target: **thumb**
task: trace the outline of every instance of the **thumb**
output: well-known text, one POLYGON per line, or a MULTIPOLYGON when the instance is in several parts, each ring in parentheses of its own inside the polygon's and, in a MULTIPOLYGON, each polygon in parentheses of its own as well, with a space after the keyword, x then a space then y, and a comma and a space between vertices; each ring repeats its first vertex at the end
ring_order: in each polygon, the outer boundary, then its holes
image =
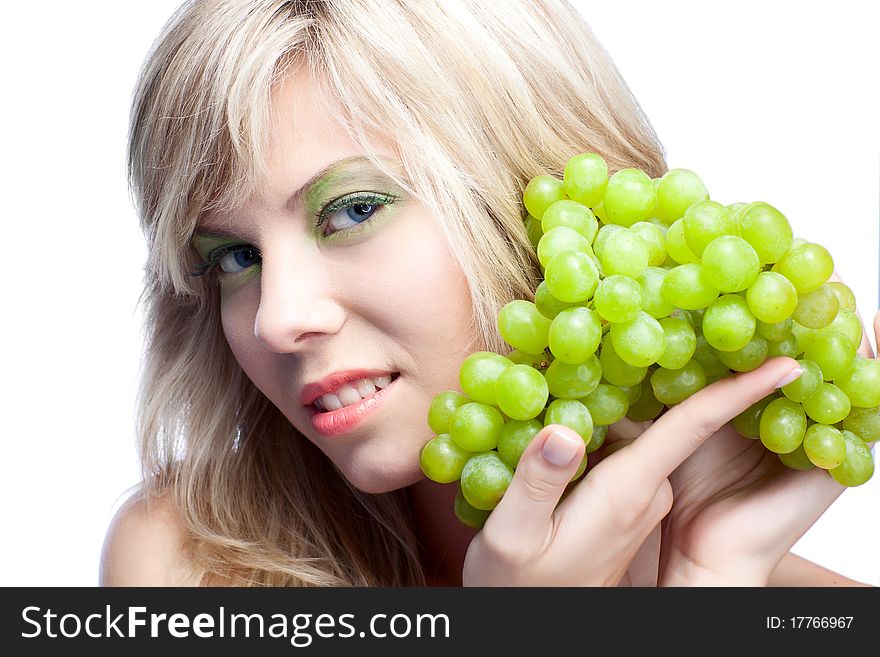
POLYGON ((503 532, 508 530, 520 540, 534 538, 543 542, 551 523, 551 517, 566 487, 582 461, 586 447, 583 439, 577 432, 563 425, 551 424, 541 430, 529 444, 521 457, 509 487, 491 516, 495 528, 503 532))

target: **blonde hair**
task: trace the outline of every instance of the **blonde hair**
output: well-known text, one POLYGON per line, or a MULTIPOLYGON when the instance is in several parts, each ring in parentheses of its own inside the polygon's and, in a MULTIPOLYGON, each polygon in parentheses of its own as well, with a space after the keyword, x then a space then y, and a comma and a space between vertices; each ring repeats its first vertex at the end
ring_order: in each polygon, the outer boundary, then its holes
POLYGON ((189 241, 201 213, 237 206, 252 194, 266 173, 265 156, 274 86, 296 66, 307 66, 334 116, 374 163, 428 205, 439 209, 440 225, 468 281, 474 309, 474 333, 487 350, 506 350, 494 324, 499 308, 512 299, 532 297, 541 274, 523 224, 522 190, 533 176, 548 173, 560 176, 568 158, 590 150, 604 155, 611 171, 635 165, 655 177, 666 171, 661 144, 619 74, 579 14, 563 0, 416 0, 193 0, 182 5, 163 30, 146 61, 134 96, 129 147, 130 184, 149 248, 144 294, 146 342, 137 422, 146 498, 168 497, 189 537, 185 558, 197 582, 252 585, 423 585, 420 550, 405 489, 374 496, 357 491, 246 377, 230 352, 221 328, 216 280, 188 275, 197 262, 189 241), (404 177, 388 169, 370 143, 373 134, 392 135, 404 177))

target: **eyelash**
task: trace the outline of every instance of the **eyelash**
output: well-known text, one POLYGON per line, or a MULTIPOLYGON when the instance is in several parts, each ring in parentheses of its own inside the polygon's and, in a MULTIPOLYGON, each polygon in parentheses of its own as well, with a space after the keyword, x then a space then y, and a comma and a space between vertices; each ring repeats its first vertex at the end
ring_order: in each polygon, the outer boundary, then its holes
MULTIPOLYGON (((396 201, 397 197, 392 195, 367 192, 358 192, 340 198, 331 202, 315 214, 315 228, 322 226, 327 218, 336 212, 362 204, 376 206, 376 212, 381 208, 396 201)), ((258 252, 256 248, 246 244, 230 244, 221 246, 211 251, 208 257, 209 262, 198 266, 189 275, 194 276, 201 276, 206 274, 217 267, 221 259, 229 253, 240 250, 251 249, 258 252)), ((368 222, 373 218, 375 212, 364 221, 349 228, 337 229, 335 233, 348 231, 368 222)), ((227 273, 221 271, 220 275, 227 273)))

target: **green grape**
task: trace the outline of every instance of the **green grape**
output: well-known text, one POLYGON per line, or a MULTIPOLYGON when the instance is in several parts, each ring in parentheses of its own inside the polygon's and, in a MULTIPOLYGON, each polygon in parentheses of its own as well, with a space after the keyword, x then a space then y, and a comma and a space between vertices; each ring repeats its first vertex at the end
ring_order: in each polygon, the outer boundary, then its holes
POLYGON ((842 434, 846 442, 846 457, 842 464, 828 471, 839 484, 850 487, 861 485, 871 479, 874 471, 874 461, 870 450, 865 442, 857 435, 847 430, 842 430, 842 434))
POLYGON ((642 301, 642 290, 638 282, 627 276, 617 275, 611 275, 603 279, 599 284, 595 292, 593 301, 595 310, 603 318, 610 322, 624 322, 634 319, 641 309, 642 301))
POLYGON ((692 253, 698 257, 702 256, 706 247, 717 237, 734 234, 734 226, 725 207, 715 201, 703 200, 695 203, 688 208, 683 217, 683 232, 685 240, 692 253))
POLYGON ((830 469, 839 466, 844 460, 846 456, 846 442, 840 431, 833 427, 821 424, 814 424, 807 429, 803 443, 804 450, 810 461, 819 468, 830 469))
POLYGON ((703 335, 711 346, 720 351, 735 351, 744 347, 754 335, 757 322, 748 307, 747 303, 741 296, 733 294, 726 294, 713 301, 706 309, 703 317, 702 328, 703 335))
POLYGON ((767 358, 783 356, 791 358, 795 358, 802 352, 800 352, 797 340, 792 334, 779 341, 768 341, 768 347, 767 358))
POLYGON ((752 439, 758 439, 760 436, 759 428, 761 415, 766 407, 776 398, 776 395, 771 393, 746 409, 732 420, 732 424, 739 434, 745 438, 752 439))
POLYGON ((611 325, 610 334, 616 354, 628 364, 635 367, 646 367, 656 362, 662 355, 665 348, 665 334, 658 321, 641 310, 634 320, 611 325))
POLYGON ((494 449, 504 423, 504 417, 492 406, 477 402, 470 402, 457 409, 451 418, 449 434, 453 440, 461 449, 472 452, 479 452, 494 449))
POLYGON ((788 453, 778 454, 780 461, 788 468, 802 471, 806 471, 815 468, 814 464, 810 461, 804 449, 803 443, 793 451, 788 453))
POLYGON ((530 215, 528 215, 524 221, 528 237, 531 244, 534 249, 537 249, 540 239, 543 235, 543 231, 541 221, 530 215))
POLYGON ((431 429, 435 434, 444 434, 448 432, 450 419, 457 408, 470 401, 467 396, 455 391, 446 391, 434 396, 429 407, 428 416, 428 422, 431 429))
POLYGON ((544 233, 537 246, 537 253, 540 264, 546 268, 551 260, 556 256, 567 251, 579 252, 587 255, 593 252, 590 243, 582 234, 566 226, 558 226, 544 233))
POLYGON ((650 177, 641 170, 633 168, 626 168, 618 171, 609 178, 603 199, 603 206, 607 222, 627 227, 637 222, 643 221, 649 217, 656 203, 657 198, 653 183, 650 177))
POLYGON ((594 425, 593 431, 591 435, 591 438, 586 447, 586 454, 592 453, 598 450, 604 443, 608 430, 608 426, 594 425))
POLYGON ((585 301, 591 297, 597 286, 601 275, 593 262, 591 257, 585 253, 573 251, 565 251, 554 256, 546 266, 545 275, 545 281, 552 295, 562 301, 573 303, 585 301))
POLYGON ((545 353, 537 354, 531 354, 515 349, 506 354, 506 358, 515 364, 521 364, 536 368, 537 369, 545 369, 549 363, 547 362, 549 359, 545 353))
POLYGON ((800 376, 790 383, 782 386, 781 391, 787 398, 795 402, 802 402, 812 395, 818 390, 822 383, 823 379, 821 368, 814 362, 810 360, 802 359, 797 361, 803 372, 800 376))
POLYGON ((589 208, 572 200, 564 199, 555 202, 548 206, 541 220, 542 231, 546 232, 558 226, 566 226, 576 231, 585 237, 591 244, 598 231, 598 222, 589 208))
POLYGON ((629 230, 621 230, 611 234, 605 241, 600 259, 603 271, 606 276, 618 274, 636 278, 648 267, 649 252, 648 247, 639 235, 629 230))
POLYGON ((810 292, 800 294, 793 316, 794 321, 805 327, 815 329, 823 328, 831 324, 838 313, 839 307, 838 298, 831 288, 826 285, 822 285, 810 292))
POLYGON ((579 304, 562 301, 553 296, 545 280, 541 282, 536 289, 534 302, 536 307, 540 313, 549 319, 553 319, 560 312, 568 308, 574 307, 579 304))
POLYGON ((667 272, 663 283, 662 292, 665 300, 678 308, 693 310, 705 308, 719 296, 719 290, 711 285, 705 275, 700 264, 690 263, 677 266, 667 272))
POLYGON ((598 232, 593 244, 593 249, 596 256, 601 260, 603 256, 605 244, 610 236, 615 233, 626 230, 624 227, 612 224, 606 224, 601 227, 598 232))
POLYGON ((586 452, 585 453, 578 468, 570 479, 569 481, 573 482, 580 478, 584 473, 586 469, 588 462, 588 456, 586 452))
POLYGON ((646 222, 636 222, 629 229, 642 238, 648 248, 649 257, 648 260, 648 266, 653 267, 662 265, 667 256, 665 244, 666 236, 666 229, 662 225, 646 222))
POLYGON ((828 383, 822 383, 815 392, 802 402, 803 409, 809 417, 818 423, 831 425, 841 421, 850 413, 851 407, 850 401, 844 392, 835 385, 828 383))
POLYGON ((650 378, 651 385, 656 399, 666 405, 672 405, 680 403, 707 385, 706 374, 697 360, 690 360, 682 368, 672 370, 661 367, 654 371, 650 378))
POLYGON ((684 228, 683 219, 679 219, 672 224, 667 231, 666 236, 666 249, 669 257, 675 262, 679 264, 699 263, 700 259, 693 253, 686 243, 683 230, 684 228))
POLYGON ((860 345, 862 340, 862 325, 857 315, 852 311, 841 306, 834 320, 820 331, 837 331, 845 335, 856 345, 860 345))
POLYGON ((804 327, 795 321, 792 322, 791 331, 797 340, 799 352, 804 352, 810 345, 818 333, 816 330, 804 327))
POLYGON ((764 202, 754 202, 743 207, 736 215, 737 233, 754 248, 761 264, 773 263, 779 260, 792 246, 792 229, 786 217, 774 207, 764 202))
POLYGON ((713 378, 719 376, 725 376, 730 373, 726 365, 722 362, 718 356, 718 352, 712 347, 701 333, 696 333, 696 346, 693 359, 698 361, 703 368, 708 378, 713 378))
POLYGON ((434 437, 422 448, 420 455, 420 466, 425 475, 432 480, 439 483, 450 483, 459 479, 465 464, 474 453, 462 449, 451 439, 450 435, 445 433, 434 437))
POLYGON ((495 383, 499 375, 508 367, 512 366, 513 362, 497 353, 482 351, 471 354, 465 359, 460 367, 459 376, 459 383, 465 394, 472 400, 486 404, 492 405, 496 404, 495 389, 495 383))
POLYGON ((661 178, 657 188, 657 207, 659 215, 669 224, 681 218, 692 204, 709 198, 708 190, 697 174, 690 170, 678 168, 667 171, 661 178))
POLYGON ((468 503, 459 487, 454 500, 454 512, 459 521, 463 524, 474 529, 482 529, 491 512, 490 510, 485 510, 477 509, 468 503))
POLYGON ((606 162, 602 157, 594 153, 584 153, 571 157, 565 165, 563 176, 563 184, 565 193, 569 198, 592 208, 602 201, 608 181, 608 171, 606 162))
POLYGON ((866 442, 873 442, 880 439, 880 405, 871 408, 853 407, 848 415, 843 421, 843 427, 848 430, 856 434, 866 442))
POLYGON ((498 317, 498 328, 503 339, 514 348, 532 354, 541 353, 549 344, 549 333, 551 321, 539 312, 535 304, 525 300, 515 300, 506 304, 500 311, 498 317))
POLYGON ((528 213, 540 221, 547 207, 553 203, 565 198, 563 182, 550 175, 539 175, 530 180, 523 193, 523 201, 528 213))
POLYGON ((639 399, 642 390, 641 385, 636 385, 632 386, 616 386, 627 394, 628 404, 632 404, 639 399))
POLYGON ((741 349, 733 351, 719 351, 717 355, 719 359, 725 366, 734 371, 739 372, 744 372, 753 370, 760 366, 767 358, 769 349, 768 342, 765 338, 756 335, 741 349))
POLYGON ((652 385, 649 377, 643 380, 640 386, 641 392, 638 399, 630 404, 626 417, 635 422, 644 422, 655 419, 664 409, 665 405, 655 397, 652 385))
POLYGON ((795 450, 802 442, 806 431, 807 423, 804 411, 799 404, 786 398, 777 398, 770 402, 761 414, 759 424, 759 433, 761 441, 768 450, 777 453, 786 453, 795 450))
POLYGON ((601 323, 597 314, 588 308, 582 307, 576 307, 562 311, 552 320, 549 330, 549 347, 556 359, 566 363, 573 364, 582 362, 595 353, 601 339, 602 333, 601 323))
POLYGON ((648 266, 637 279, 642 291, 642 309, 654 318, 660 319, 668 316, 675 311, 675 306, 664 298, 662 290, 668 270, 662 268, 648 266))
POLYGON ((602 225, 609 225, 605 214, 604 207, 602 202, 594 206, 591 206, 594 214, 602 225))
POLYGON ((513 470, 501 460, 497 453, 492 451, 474 455, 468 460, 463 469, 461 477, 461 491, 466 501, 476 509, 487 510, 493 509, 502 498, 513 477, 513 470))
POLYGON ((840 307, 845 309, 854 313, 856 310, 856 302, 854 292, 845 284, 838 281, 829 281, 827 284, 835 293, 838 297, 840 307))
POLYGON ((515 420, 528 420, 537 416, 544 408, 547 402, 549 394, 548 386, 543 375, 537 370, 528 365, 514 364, 503 371, 498 377, 496 383, 496 392, 497 404, 503 413, 515 420))
POLYGON ((580 435, 586 444, 591 440, 594 423, 588 409, 579 400, 557 399, 549 404, 545 415, 544 426, 548 426, 552 424, 561 424, 568 427, 580 435))
POLYGON ((744 202, 735 202, 725 206, 737 232, 738 232, 739 220, 739 214, 742 209, 748 204, 744 202))
POLYGON ((618 387, 613 385, 600 383, 593 392, 579 400, 590 412, 594 425, 610 425, 619 421, 625 416, 629 406, 627 393, 618 387))
POLYGON ((565 399, 576 399, 584 396, 592 392, 601 380, 602 370, 599 359, 594 355, 580 363, 570 364, 555 359, 549 366, 544 374, 550 393, 553 397, 565 399))
POLYGON ((850 400, 852 406, 866 408, 880 406, 880 360, 866 359, 860 355, 855 358, 851 368, 844 375, 834 378, 834 384, 842 390, 850 400))
POLYGON ((697 335, 700 335, 702 331, 702 323, 705 311, 705 308, 688 310, 682 309, 677 309, 674 314, 689 323, 697 335))
POLYGON ((820 367, 825 380, 835 380, 843 376, 852 369, 856 353, 856 346, 844 334, 834 331, 820 331, 803 354, 805 358, 814 362, 820 367))
POLYGON ((754 283, 747 288, 746 298, 750 309, 758 320, 770 324, 783 322, 791 317, 798 303, 798 295, 792 283, 782 275, 774 272, 767 271, 760 273, 754 283))
POLYGON ((789 318, 780 322, 772 323, 768 323, 758 320, 756 326, 756 333, 770 341, 780 341, 785 339, 792 335, 792 320, 789 318))
POLYGON ((760 271, 760 265, 758 257, 753 247, 747 242, 741 238, 733 235, 724 235, 714 239, 705 249, 702 255, 702 264, 703 272, 710 285, 723 292, 736 292, 746 289, 755 282, 760 271))
POLYGON ((813 291, 826 282, 833 272, 834 267, 832 257, 825 248, 820 245, 812 243, 805 243, 798 246, 794 246, 781 257, 776 266, 776 270, 791 281, 800 295, 813 291))
POLYGON ((659 323, 664 332, 665 340, 664 351, 657 361, 660 366, 667 369, 673 370, 682 368, 693 356, 696 349, 696 335, 690 324, 683 319, 672 317, 667 317, 660 320, 659 323))
POLYGON ((498 439, 497 451, 500 458, 511 468, 516 469, 522 454, 537 433, 543 428, 543 424, 535 418, 523 421, 515 420, 508 421, 502 429, 498 439))

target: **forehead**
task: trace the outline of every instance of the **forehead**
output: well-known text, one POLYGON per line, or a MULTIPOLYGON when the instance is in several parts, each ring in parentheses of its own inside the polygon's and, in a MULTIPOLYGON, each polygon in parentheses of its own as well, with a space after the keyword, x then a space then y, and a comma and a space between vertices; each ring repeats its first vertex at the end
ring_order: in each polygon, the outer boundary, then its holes
POLYGON ((402 177, 404 173, 392 141, 378 135, 370 134, 370 148, 381 163, 381 168, 371 162, 363 145, 357 142, 331 110, 330 100, 325 97, 305 66, 300 66, 286 75, 273 89, 266 156, 267 178, 257 191, 257 198, 274 206, 281 195, 288 197, 294 191, 306 187, 312 191, 318 191, 336 176, 380 176, 382 168, 402 177))

